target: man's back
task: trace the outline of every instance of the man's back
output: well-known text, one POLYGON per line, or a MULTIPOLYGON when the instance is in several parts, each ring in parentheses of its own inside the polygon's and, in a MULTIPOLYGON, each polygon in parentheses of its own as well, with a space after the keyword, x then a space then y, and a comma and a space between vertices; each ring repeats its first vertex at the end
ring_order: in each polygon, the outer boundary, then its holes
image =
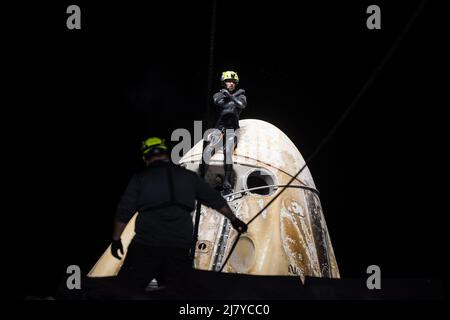
POLYGON ((191 213, 194 209, 196 199, 215 209, 221 209, 227 202, 214 190, 193 172, 172 164, 168 161, 154 161, 149 167, 133 176, 119 204, 117 212, 117 220, 127 222, 135 212, 140 211, 135 225, 136 235, 135 240, 151 246, 180 247, 187 248, 191 246, 193 229, 191 213))

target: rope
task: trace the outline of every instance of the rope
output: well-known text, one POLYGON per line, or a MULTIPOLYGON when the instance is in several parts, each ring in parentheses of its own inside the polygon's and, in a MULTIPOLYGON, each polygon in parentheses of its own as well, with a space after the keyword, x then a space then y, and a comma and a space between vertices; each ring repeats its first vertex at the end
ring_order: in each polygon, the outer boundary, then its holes
POLYGON ((214 66, 214 57, 215 41, 216 25, 216 21, 217 1, 213 0, 212 7, 211 23, 210 32, 209 56, 208 74, 207 95, 205 120, 205 124, 207 128, 211 128, 210 117, 210 99, 212 91, 212 86, 214 66))
MULTIPOLYGON (((217 4, 216 0, 213 0, 211 21, 210 38, 209 55, 208 76, 207 93, 206 106, 205 121, 206 127, 210 128, 210 98, 212 90, 213 71, 214 63, 214 47, 215 41, 216 19, 216 14, 217 4)), ((194 268, 196 246, 198 238, 198 233, 201 210, 201 203, 197 201, 196 209, 196 213, 194 226, 193 243, 191 249, 191 257, 192 265, 194 268)), ((204 169, 203 154, 206 144, 203 140, 202 154, 199 165, 201 178, 204 179, 205 174, 204 169)))
POLYGON ((250 191, 258 190, 263 189, 274 187, 276 188, 280 187, 293 188, 297 188, 304 189, 312 191, 318 195, 320 195, 319 191, 316 189, 312 187, 295 185, 296 186, 288 185, 277 185, 273 184, 275 185, 270 185, 257 187, 245 189, 240 190, 240 191, 229 194, 224 197, 229 197, 235 195, 244 193, 250 191))

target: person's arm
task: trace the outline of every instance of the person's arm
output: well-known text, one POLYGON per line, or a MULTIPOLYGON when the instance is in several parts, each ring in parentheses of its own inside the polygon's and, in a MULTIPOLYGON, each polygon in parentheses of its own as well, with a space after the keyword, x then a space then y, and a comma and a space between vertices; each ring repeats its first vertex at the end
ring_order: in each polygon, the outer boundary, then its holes
POLYGON ((223 92, 224 91, 219 91, 213 95, 213 100, 216 106, 223 107, 225 105, 226 101, 225 96, 223 92))
POLYGON ((111 245, 111 254, 120 261, 122 257, 118 254, 120 253, 123 257, 124 253, 123 246, 120 238, 123 231, 125 229, 126 223, 115 220, 114 224, 113 237, 111 245))
POLYGON ((132 217, 137 210, 137 203, 140 185, 139 179, 136 175, 131 178, 129 183, 123 195, 122 196, 117 208, 115 220, 113 230, 113 234, 112 236, 113 240, 120 240, 120 237, 128 222, 132 217))
POLYGON ((210 207, 218 211, 227 218, 228 218, 235 229, 241 233, 246 232, 247 230, 247 226, 244 222, 237 218, 231 209, 228 204, 219 193, 211 187, 203 180, 200 177, 196 176, 196 181, 195 185, 196 191, 196 196, 197 200, 209 207, 210 207))
POLYGON ((244 109, 247 105, 247 101, 244 90, 240 89, 235 94, 231 94, 230 97, 231 101, 233 101, 239 108, 244 109))
POLYGON ((219 209, 218 211, 227 218, 229 219, 232 225, 237 231, 241 233, 245 233, 247 230, 247 224, 238 218, 236 216, 232 211, 228 204, 226 204, 226 205, 219 209))
POLYGON ((114 221, 114 222, 112 239, 118 241, 116 240, 120 240, 122 232, 123 232, 127 224, 128 223, 121 222, 117 220, 114 221))
POLYGON ((236 217, 232 211, 228 204, 227 204, 218 210, 222 215, 223 215, 230 220, 232 220, 236 217))
POLYGON ((123 246, 121 240, 121 236, 128 222, 136 211, 137 209, 137 201, 139 190, 139 182, 137 177, 133 176, 130 181, 121 199, 117 208, 115 221, 114 222, 112 238, 111 249, 111 254, 116 258, 121 260, 119 253, 123 256, 124 254, 123 246))

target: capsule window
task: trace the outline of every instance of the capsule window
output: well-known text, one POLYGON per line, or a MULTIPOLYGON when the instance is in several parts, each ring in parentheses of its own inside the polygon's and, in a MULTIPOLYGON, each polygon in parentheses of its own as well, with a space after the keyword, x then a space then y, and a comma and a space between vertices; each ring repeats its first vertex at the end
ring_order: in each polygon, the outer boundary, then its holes
POLYGON ((250 171, 246 177, 245 182, 245 189, 250 189, 257 188, 253 190, 248 191, 255 194, 264 195, 270 195, 274 193, 276 189, 273 185, 275 185, 275 177, 271 171, 264 169, 256 169, 251 171, 250 171))

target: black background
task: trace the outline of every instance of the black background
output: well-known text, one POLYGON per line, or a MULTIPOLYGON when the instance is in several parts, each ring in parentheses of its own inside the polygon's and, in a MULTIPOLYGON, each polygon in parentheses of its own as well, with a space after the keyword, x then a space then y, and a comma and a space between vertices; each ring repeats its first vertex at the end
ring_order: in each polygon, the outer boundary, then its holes
MULTIPOLYGON (((109 243, 115 208, 131 174, 142 167, 138 150, 142 139, 151 134, 169 139, 174 128, 186 128, 193 134, 193 120, 206 120, 211 5, 210 1, 102 2, 75 1, 50 4, 24 4, 4 7, 4 61, 7 72, 2 103, 6 115, 3 127, 5 183, 3 258, 10 289, 4 291, 10 297, 53 295, 69 264, 78 264, 85 273, 89 270, 109 243), (72 3, 81 7, 82 30, 68 30, 66 9, 72 3)), ((444 173, 439 168, 444 128, 437 113, 445 107, 439 96, 444 92, 443 49, 443 20, 434 18, 434 3, 428 3, 379 75, 362 97, 343 125, 309 166, 321 196, 325 216, 342 278, 365 277, 367 265, 380 265, 383 278, 446 278, 444 211, 439 205, 445 197, 436 184, 444 173)), ((213 90, 219 89, 220 71, 236 69, 247 92, 248 104, 241 118, 255 118, 270 122, 285 132, 307 159, 349 105, 393 44, 418 5, 420 1, 299 2, 218 1, 213 90), (378 3, 382 12, 382 30, 367 30, 366 7, 378 3)))

